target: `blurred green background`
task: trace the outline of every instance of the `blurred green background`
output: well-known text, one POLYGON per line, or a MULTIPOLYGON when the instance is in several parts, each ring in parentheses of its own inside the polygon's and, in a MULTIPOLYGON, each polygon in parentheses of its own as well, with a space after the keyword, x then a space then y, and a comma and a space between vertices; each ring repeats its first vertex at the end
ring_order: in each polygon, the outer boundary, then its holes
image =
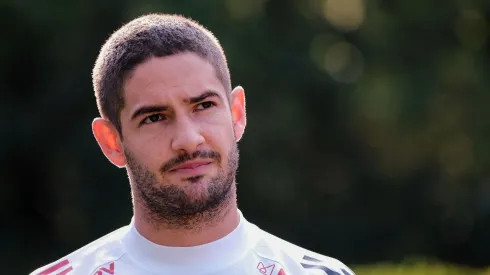
POLYGON ((220 39, 228 58, 233 85, 243 85, 247 95, 248 126, 241 144, 241 160, 238 178, 239 205, 246 218, 273 234, 304 247, 342 260, 360 275, 415 274, 490 274, 485 268, 490 265, 490 118, 489 68, 490 1, 480 0, 211 0, 165 1, 161 0, 45 1, 1 0, 0 5, 1 38, 0 49, 0 130, 0 195, 1 227, 0 274, 26 274, 35 268, 53 261, 129 222, 131 215, 129 186, 125 171, 114 167, 104 157, 91 133, 90 122, 98 115, 91 83, 91 70, 101 45, 115 29, 137 16, 152 12, 178 13, 193 18, 210 29, 220 39))

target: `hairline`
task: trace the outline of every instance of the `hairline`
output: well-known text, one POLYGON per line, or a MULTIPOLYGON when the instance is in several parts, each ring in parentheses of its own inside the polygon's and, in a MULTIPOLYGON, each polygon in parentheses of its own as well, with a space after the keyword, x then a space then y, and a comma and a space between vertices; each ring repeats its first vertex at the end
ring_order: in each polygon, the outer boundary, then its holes
MULTIPOLYGON (((166 58, 174 56, 182 55, 187 54, 194 54, 211 66, 213 69, 215 76, 218 80, 225 91, 225 95, 229 101, 232 90, 232 87, 225 87, 224 82, 219 79, 218 72, 214 65, 210 61, 208 58, 204 57, 195 51, 189 50, 185 50, 168 55, 162 56, 157 56, 153 54, 149 55, 149 56, 140 62, 136 64, 130 69, 123 73, 121 77, 121 85, 120 90, 123 94, 123 100, 125 99, 124 94, 124 89, 126 84, 131 78, 134 74, 135 69, 154 58, 166 58)), ((125 102, 123 101, 123 107, 125 102)))

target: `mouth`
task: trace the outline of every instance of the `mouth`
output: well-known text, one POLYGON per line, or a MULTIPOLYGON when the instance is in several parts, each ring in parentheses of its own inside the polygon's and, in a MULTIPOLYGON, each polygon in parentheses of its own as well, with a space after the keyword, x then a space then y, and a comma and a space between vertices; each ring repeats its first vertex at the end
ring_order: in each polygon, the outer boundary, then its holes
POLYGON ((206 160, 196 160, 194 161, 189 161, 175 167, 168 172, 173 173, 185 173, 198 174, 196 173, 204 172, 207 168, 211 166, 212 161, 206 160))

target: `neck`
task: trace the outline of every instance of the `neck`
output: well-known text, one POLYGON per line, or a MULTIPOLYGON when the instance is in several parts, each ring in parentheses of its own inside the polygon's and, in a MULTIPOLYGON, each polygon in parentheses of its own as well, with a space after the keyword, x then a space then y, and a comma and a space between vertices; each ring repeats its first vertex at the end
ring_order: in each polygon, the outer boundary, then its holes
MULTIPOLYGON (((212 221, 201 222, 197 222, 193 228, 177 228, 168 226, 164 223, 156 225, 145 217, 146 208, 140 203, 135 202, 134 207, 134 225, 140 234, 150 241, 157 244, 166 246, 183 247, 196 246, 212 242, 222 238, 232 232, 238 226, 240 217, 239 217, 236 199, 236 193, 233 191, 233 196, 220 207, 218 214, 214 216, 212 221)), ((207 214, 203 213, 200 217, 207 214)), ((198 216, 195 220, 199 220, 198 216)))

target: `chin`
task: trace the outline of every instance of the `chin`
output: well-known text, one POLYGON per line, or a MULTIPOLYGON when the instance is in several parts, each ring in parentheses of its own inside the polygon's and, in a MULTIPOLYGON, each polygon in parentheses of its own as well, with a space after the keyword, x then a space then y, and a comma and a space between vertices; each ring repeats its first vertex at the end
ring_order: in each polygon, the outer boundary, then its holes
POLYGON ((209 196, 208 185, 206 182, 201 182, 198 184, 194 183, 190 185, 184 186, 183 190, 187 197, 192 201, 203 201, 207 200, 208 196, 209 196))

